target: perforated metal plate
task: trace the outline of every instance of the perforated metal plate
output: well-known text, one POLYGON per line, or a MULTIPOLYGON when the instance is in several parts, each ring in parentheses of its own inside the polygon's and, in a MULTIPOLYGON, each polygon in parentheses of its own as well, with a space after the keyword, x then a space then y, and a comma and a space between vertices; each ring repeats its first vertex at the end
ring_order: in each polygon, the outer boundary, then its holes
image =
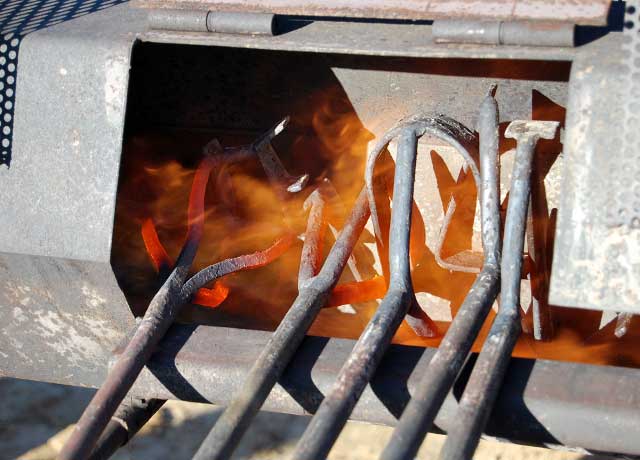
POLYGON ((556 305, 640 313, 640 34, 640 1, 627 1, 624 33, 613 34, 589 46, 573 64, 567 118, 567 131, 564 144, 566 157, 561 205, 559 212, 551 285, 550 301, 556 305))
POLYGON ((0 2, 0 13, 0 166, 10 167, 11 162, 13 119, 15 100, 19 47, 22 38, 31 32, 47 27, 121 3, 127 0, 17 0, 0 2))

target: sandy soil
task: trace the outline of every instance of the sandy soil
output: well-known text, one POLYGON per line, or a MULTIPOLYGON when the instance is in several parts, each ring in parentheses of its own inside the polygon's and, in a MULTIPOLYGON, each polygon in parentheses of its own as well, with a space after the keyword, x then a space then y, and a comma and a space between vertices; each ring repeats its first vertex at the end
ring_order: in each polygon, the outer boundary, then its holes
MULTIPOLYGON (((0 459, 53 460, 82 410, 92 395, 92 390, 11 379, 0 379, 0 396, 4 407, 0 414, 0 459)), ((179 402, 170 402, 158 413, 130 444, 123 448, 114 456, 114 460, 190 459, 198 445, 220 414, 221 408, 208 405, 179 402)), ((287 458, 308 422, 308 418, 272 413, 260 413, 234 456, 235 460, 271 460, 287 458)), ((330 455, 329 460, 376 459, 391 434, 391 428, 351 422, 345 428, 330 455)), ((483 441, 475 455, 475 460, 576 460, 586 458, 579 454, 483 441)), ((442 445, 444 437, 430 434, 417 459, 434 459, 442 445)))

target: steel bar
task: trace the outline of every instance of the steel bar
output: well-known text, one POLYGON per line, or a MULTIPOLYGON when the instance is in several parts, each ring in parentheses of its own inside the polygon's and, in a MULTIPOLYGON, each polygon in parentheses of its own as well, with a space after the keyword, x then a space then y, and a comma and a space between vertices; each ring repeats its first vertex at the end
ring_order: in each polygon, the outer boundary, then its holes
POLYGON ((310 175, 292 176, 286 169, 271 144, 271 140, 283 131, 289 122, 289 117, 285 117, 251 145, 251 149, 255 152, 273 187, 277 190, 280 195, 281 199, 286 200, 287 193, 296 193, 301 191, 306 185, 310 175))
POLYGON ((305 201, 304 208, 309 211, 309 215, 304 239, 298 276, 298 289, 301 290, 318 272, 321 265, 322 249, 325 231, 327 225, 325 219, 325 210, 326 202, 321 189, 315 189, 305 201))
POLYGON ((365 175, 366 186, 374 231, 379 248, 383 248, 386 244, 382 236, 383 232, 380 226, 374 186, 374 170, 376 162, 391 140, 398 136, 401 131, 409 127, 414 126, 418 135, 429 135, 437 138, 453 146, 463 157, 471 170, 476 183, 480 183, 480 173, 474 157, 467 148, 475 142, 475 136, 469 129, 451 118, 442 115, 432 116, 422 114, 407 118, 382 136, 373 149, 367 160, 365 175))
MULTIPOLYGON (((390 234, 390 251, 391 281, 389 289, 381 305, 358 342, 350 358, 342 369, 332 392, 326 397, 297 447, 294 458, 322 458, 327 454, 370 378, 407 310, 417 303, 410 283, 408 249, 413 182, 408 190, 401 187, 402 195, 394 189, 395 202, 409 194, 408 204, 402 201, 392 209, 391 228, 404 230, 390 234), (406 249, 404 253, 397 242, 402 232, 406 233, 406 249), (406 269, 408 284, 401 282, 406 269), (397 213, 406 212, 404 223, 397 213), (402 261, 406 262, 406 266, 398 264, 402 261)), ((417 154, 416 138, 427 133, 450 141, 464 155, 475 173, 474 177, 478 177, 477 166, 461 141, 469 141, 472 135, 460 125, 447 117, 431 117, 418 116, 409 119, 387 133, 376 146, 369 158, 367 168, 367 187, 372 214, 376 211, 373 193, 373 168, 377 158, 393 137, 400 135, 396 168, 395 187, 406 185, 406 178, 414 179, 415 171, 407 171, 407 155, 412 154, 414 167, 417 154)), ((377 235, 382 234, 376 213, 374 220, 377 235)), ((426 328, 433 327, 427 321, 426 328)))
POLYGON ((513 348, 521 330, 520 319, 520 289, 527 210, 529 203, 532 162, 538 138, 553 139, 558 127, 558 122, 530 121, 514 121, 507 128, 505 136, 517 139, 517 146, 505 226, 504 249, 501 264, 501 302, 499 311, 491 328, 464 392, 458 409, 456 421, 450 430, 440 455, 441 460, 465 460, 472 457, 493 406, 505 374, 513 348))
POLYGON ((365 388, 408 309, 414 296, 410 274, 409 243, 417 149, 417 141, 416 132, 409 128, 400 134, 395 175, 394 198, 391 221, 392 228, 397 229, 390 236, 390 268, 391 276, 389 288, 376 313, 367 326, 342 369, 332 390, 325 398, 298 443, 292 458, 307 460, 325 458, 339 434, 360 395, 365 388))
POLYGON ((634 314, 628 313, 619 313, 616 320, 616 324, 614 334, 618 338, 623 337, 627 332, 630 324, 634 314))
POLYGON ((132 398, 128 401, 124 401, 111 419, 88 460, 107 460, 121 447, 128 443, 133 437, 164 404, 167 401, 163 399, 144 399, 132 398))
POLYGON ((201 270, 184 283, 180 292, 180 298, 183 303, 188 301, 197 293, 199 289, 211 282, 232 273, 244 270, 259 268, 273 261, 285 252, 290 246, 293 238, 289 233, 280 238, 271 246, 265 250, 232 258, 226 259, 211 265, 201 270))
POLYGON ((143 318, 137 325, 133 336, 116 364, 109 373, 105 381, 81 416, 59 456, 63 460, 84 460, 89 456, 95 444, 142 369, 151 356, 155 347, 174 321, 182 305, 181 290, 189 272, 202 236, 204 223, 204 194, 210 173, 215 163, 211 156, 206 156, 196 172, 189 202, 187 238, 174 268, 152 300, 143 318))
POLYGON ((461 369, 497 295, 500 275, 500 203, 498 163, 498 106, 490 91, 480 106, 478 125, 480 141, 481 182, 478 186, 480 199, 484 261, 482 270, 476 279, 427 368, 410 401, 404 410, 388 444, 381 455, 382 460, 409 459, 415 457, 426 434, 432 427, 435 418, 461 369))
MULTIPOLYGON (((383 259, 385 254, 384 248, 387 243, 387 229, 381 228, 378 207, 378 199, 375 192, 381 185, 374 180, 374 171, 376 163, 391 141, 405 129, 415 129, 417 136, 429 135, 437 138, 451 145, 462 155, 471 171, 476 183, 480 182, 479 170, 474 155, 467 149, 473 146, 473 154, 477 149, 476 138, 472 132, 463 125, 452 119, 443 115, 432 116, 421 114, 410 117, 404 120, 384 134, 375 146, 368 158, 365 173, 366 186, 377 248, 383 259)), ((419 335, 427 337, 435 335, 435 325, 414 299, 406 317, 407 324, 419 335)), ((382 206, 381 211, 385 210, 382 206)))
POLYGON ((244 384, 205 439, 194 457, 196 460, 228 458, 281 375, 305 336, 314 319, 325 304, 343 271, 370 214, 365 190, 358 197, 351 214, 319 273, 300 291, 298 296, 252 367, 244 384))
POLYGON ((549 294, 550 260, 547 256, 550 242, 554 236, 552 232, 556 228, 549 226, 549 214, 543 172, 543 160, 539 157, 533 159, 532 172, 531 197, 528 211, 526 235, 530 268, 530 274, 532 301, 533 336, 536 340, 551 341, 554 335, 554 323, 551 308, 548 301, 549 294))

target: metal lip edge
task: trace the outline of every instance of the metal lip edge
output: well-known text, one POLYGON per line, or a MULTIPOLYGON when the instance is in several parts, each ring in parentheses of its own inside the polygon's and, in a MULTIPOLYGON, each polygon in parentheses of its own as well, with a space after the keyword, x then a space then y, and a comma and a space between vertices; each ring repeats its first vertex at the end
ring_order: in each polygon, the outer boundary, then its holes
MULTIPOLYGON (((640 406, 640 390, 632 385, 640 376, 639 369, 592 365, 537 359, 513 358, 484 437, 510 440, 515 442, 548 447, 566 446, 587 451, 640 455, 640 423, 634 422, 640 406), (578 392, 575 382, 581 382, 578 392)), ((227 404, 271 335, 267 332, 210 326, 175 325, 130 392, 139 396, 227 404)), ((291 363, 263 406, 263 410, 303 415, 313 414, 330 388, 354 344, 354 340, 307 336, 291 363)), ((395 425, 436 349, 392 344, 373 379, 355 408, 352 419, 386 425, 395 425)), ((472 354, 435 421, 435 429, 445 431, 453 423, 458 404, 476 355, 472 354)))
POLYGON ((262 2, 255 2, 248 0, 133 0, 132 7, 139 8, 209 9, 220 11, 233 11, 284 14, 380 19, 403 19, 407 20, 448 18, 482 20, 515 20, 568 22, 587 25, 605 25, 611 0, 582 0, 569 5, 564 2, 556 0, 502 0, 502 8, 497 9, 494 0, 485 8, 472 0, 431 0, 427 2, 403 1, 388 2, 374 1, 326 0, 322 2, 302 2, 298 0, 266 0, 262 2))
MULTIPOLYGON (((281 51, 289 51, 393 57, 424 58, 459 58, 558 61, 573 61, 580 52, 580 48, 542 47, 531 47, 502 45, 448 44, 434 44, 430 40, 413 46, 398 42, 398 46, 388 46, 381 41, 377 43, 354 43, 356 39, 349 39, 349 44, 340 43, 328 36, 322 41, 302 36, 304 32, 301 30, 271 37, 249 36, 195 32, 181 32, 149 30, 140 33, 136 36, 140 41, 168 44, 175 44, 232 47, 281 51)), ((350 26, 345 26, 344 32, 348 34, 350 26)))

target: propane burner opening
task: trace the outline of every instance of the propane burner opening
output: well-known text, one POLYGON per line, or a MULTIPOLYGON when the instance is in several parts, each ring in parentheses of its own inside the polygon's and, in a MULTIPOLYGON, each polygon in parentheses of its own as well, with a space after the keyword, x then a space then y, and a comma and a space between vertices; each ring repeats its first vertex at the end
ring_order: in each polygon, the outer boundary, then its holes
MULTIPOLYGON (((362 188, 367 155, 377 140, 398 121, 413 114, 445 114, 474 130, 479 103, 494 82, 500 104, 501 203, 502 221, 506 210, 516 141, 504 137, 504 131, 511 120, 528 119, 564 122, 569 64, 565 62, 390 58, 141 43, 134 49, 112 254, 113 269, 136 317, 142 315, 179 256, 189 226, 190 198, 204 192, 203 229, 191 273, 223 260, 233 259, 219 270, 232 272, 201 288, 182 309, 178 321, 274 331, 302 287, 321 267, 362 188), (200 173, 202 190, 193 184, 200 173)), ((475 181, 463 160, 448 143, 427 136, 419 144, 410 253, 413 285, 424 321, 435 320, 433 331, 404 322, 393 339, 397 343, 437 347, 482 266, 482 244, 475 181)), ((562 145, 558 137, 538 142, 532 182, 532 202, 527 229, 522 295, 523 333, 513 353, 519 356, 636 366, 636 359, 627 353, 637 334, 626 322, 626 335, 615 338, 616 320, 605 325, 599 312, 546 306, 561 169, 562 145), (534 311, 549 315, 534 324, 534 311)), ((389 275, 386 249, 380 250, 371 220, 366 226, 339 281, 309 332, 314 335, 357 338, 370 320, 386 290, 389 275)), ((397 143, 394 139, 376 164, 377 199, 383 238, 395 230, 389 227, 397 143)), ((491 312, 473 348, 478 351, 496 314, 491 312)))

